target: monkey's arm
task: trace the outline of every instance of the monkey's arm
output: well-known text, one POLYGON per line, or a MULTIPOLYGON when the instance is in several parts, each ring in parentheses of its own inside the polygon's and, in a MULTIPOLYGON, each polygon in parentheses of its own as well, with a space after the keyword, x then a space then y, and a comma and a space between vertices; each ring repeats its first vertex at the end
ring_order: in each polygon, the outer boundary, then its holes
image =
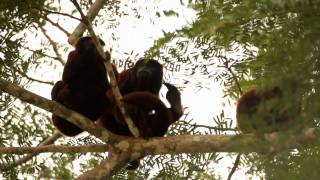
POLYGON ((183 108, 181 100, 181 94, 179 90, 173 85, 169 83, 164 83, 168 89, 168 91, 166 95, 166 98, 170 104, 171 105, 170 110, 172 114, 174 122, 180 119, 180 118, 183 114, 183 108))

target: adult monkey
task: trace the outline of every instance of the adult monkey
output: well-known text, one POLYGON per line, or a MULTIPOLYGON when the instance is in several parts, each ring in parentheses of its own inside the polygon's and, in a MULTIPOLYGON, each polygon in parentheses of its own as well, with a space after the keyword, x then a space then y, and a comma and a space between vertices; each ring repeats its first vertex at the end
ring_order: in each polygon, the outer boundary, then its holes
POLYGON ((297 125, 296 120, 298 116, 301 112, 301 105, 299 100, 295 100, 290 103, 284 104, 284 94, 283 90, 279 87, 275 87, 271 88, 263 89, 260 90, 256 89, 252 89, 246 92, 242 95, 238 101, 237 106, 237 120, 238 128, 244 133, 255 133, 259 135, 266 133, 270 133, 276 131, 286 130, 297 125))
MULTIPOLYGON (((75 49, 69 53, 67 62, 63 70, 62 81, 58 81, 54 86, 51 93, 52 100, 56 101, 75 111, 79 112, 93 121, 102 115, 106 107, 111 104, 105 96, 105 92, 110 88, 110 84, 107 78, 106 71, 103 61, 103 59, 99 54, 91 37, 82 37, 76 42, 75 49)), ((52 118, 53 125, 62 133, 68 136, 74 136, 82 132, 82 129, 68 121, 54 114, 53 113, 52 118)), ((110 54, 106 51, 106 55, 110 60, 110 54)), ((102 45, 106 44, 100 39, 101 46, 102 45)))
MULTIPOLYGON (((167 86, 168 90, 166 97, 172 107, 167 108, 159 98, 159 92, 162 85, 163 73, 163 68, 161 64, 154 60, 150 59, 139 59, 133 67, 123 71, 118 76, 118 85, 123 97, 122 101, 124 101, 126 106, 126 110, 139 130, 142 137, 147 138, 159 136, 164 136, 171 124, 178 120, 182 116, 183 112, 181 101, 181 96, 179 90, 174 86, 168 83, 163 83, 167 86)), ((107 108, 103 116, 97 120, 97 124, 101 125, 116 134, 127 136, 132 136, 132 135, 125 122, 117 106, 116 105, 107 108)), ((128 169, 136 169, 139 165, 139 160, 136 160, 129 163, 128 169)), ((105 94, 111 101, 115 101, 111 89, 105 94)))

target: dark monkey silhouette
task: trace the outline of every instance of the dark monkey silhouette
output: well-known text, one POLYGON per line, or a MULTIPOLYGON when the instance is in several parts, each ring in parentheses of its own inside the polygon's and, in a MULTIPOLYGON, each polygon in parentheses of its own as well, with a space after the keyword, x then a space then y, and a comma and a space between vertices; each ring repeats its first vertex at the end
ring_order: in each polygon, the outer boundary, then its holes
MULTIPOLYGON (((58 81, 54 86, 51 93, 52 100, 54 100, 73 110, 82 114, 93 121, 94 121, 101 116, 109 104, 108 100, 105 96, 105 92, 110 89, 110 85, 106 75, 106 70, 103 61, 96 48, 91 37, 82 37, 77 42, 75 46, 75 50, 70 52, 68 56, 67 62, 63 70, 62 81, 58 81)), ((52 116, 52 121, 54 125, 59 131, 68 136, 74 136, 82 132, 82 129, 64 119, 54 114, 52 116)), ((110 54, 106 51, 107 58, 110 58, 110 54)), ((100 40, 100 44, 104 45, 104 41, 100 40)))
MULTIPOLYGON (((123 71, 118 76, 118 84, 123 97, 122 101, 125 102, 126 109, 143 138, 162 136, 166 133, 170 125, 176 121, 182 116, 183 112, 181 101, 181 96, 179 90, 174 86, 168 83, 163 83, 167 86, 168 90, 166 97, 171 107, 167 108, 159 98, 159 92, 162 85, 163 73, 163 68, 161 64, 154 60, 140 59, 133 67, 123 71)), ((115 105, 111 107, 107 108, 103 116, 97 120, 97 124, 101 125, 116 134, 127 136, 132 136, 132 135, 115 103, 110 103, 115 105)), ((136 169, 139 165, 139 160, 136 160, 129 163, 128 169, 136 169)), ((111 102, 115 100, 114 99, 111 89, 105 94, 111 102)))

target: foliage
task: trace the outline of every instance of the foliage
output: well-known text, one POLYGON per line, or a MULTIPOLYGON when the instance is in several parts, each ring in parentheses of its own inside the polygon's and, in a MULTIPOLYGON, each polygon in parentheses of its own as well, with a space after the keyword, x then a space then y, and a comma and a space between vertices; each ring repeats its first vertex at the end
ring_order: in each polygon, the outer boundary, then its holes
MULTIPOLYGON (((158 58, 164 62, 176 67, 183 65, 181 82, 179 86, 184 88, 201 78, 211 81, 219 82, 224 88, 225 98, 229 105, 233 105, 235 100, 246 90, 256 87, 263 88, 278 86, 284 90, 285 102, 282 106, 284 111, 290 109, 293 105, 301 104, 302 113, 295 117, 301 125, 297 128, 318 126, 320 118, 319 72, 320 62, 320 23, 320 0, 265 0, 261 1, 249 0, 196 0, 186 2, 181 0, 181 5, 194 10, 197 14, 196 19, 187 26, 172 32, 163 31, 163 36, 155 41, 153 46, 145 52, 145 56, 158 58)), ((32 43, 27 36, 37 37, 45 35, 40 28, 51 23, 45 18, 54 17, 51 12, 60 12, 64 5, 62 1, 27 0, 23 1, 3 0, 0 6, 0 76, 24 87, 36 82, 29 76, 30 70, 38 71, 43 65, 55 69, 60 68, 56 55, 50 55, 52 44, 49 39, 45 40, 41 39, 41 49, 32 49, 32 43)), ((0 147, 35 145, 46 137, 53 133, 50 123, 50 114, 19 101, 5 93, 0 92, 0 147)), ((160 179, 221 179, 212 167, 219 165, 218 153, 206 154, 188 154, 147 157, 137 172, 128 172, 123 169, 113 179, 145 179, 149 178, 160 179)), ((268 154, 260 155, 252 153, 246 155, 242 158, 241 165, 249 169, 247 172, 248 176, 262 176, 267 179, 317 179, 319 175, 317 170, 320 151, 318 147, 307 147, 291 151, 287 151, 276 154, 268 154)), ((39 156, 21 166, 0 173, 4 177, 12 179, 18 179, 22 177, 35 177, 72 179, 79 174, 71 171, 78 164, 74 160, 84 159, 80 166, 81 171, 95 167, 107 154, 96 153, 88 154, 62 154, 56 153, 49 156, 39 156), (48 158, 51 162, 49 166, 45 163, 48 158)), ((160 18, 162 14, 169 18, 177 18, 181 15, 172 9, 151 9, 148 14, 141 14, 139 6, 123 10, 121 4, 108 2, 103 11, 94 22, 97 28, 105 28, 106 23, 111 35, 111 43, 115 43, 119 40, 114 29, 118 26, 117 22, 123 17, 128 16, 128 11, 133 13, 136 21, 143 19, 150 15, 152 20, 160 18)), ((205 131, 197 126, 192 120, 188 119, 186 112, 186 117, 170 128, 169 135, 186 134, 222 134, 226 132, 218 130, 209 130, 205 131)), ((66 138, 57 142, 70 145, 93 144, 99 141, 89 136, 84 135, 76 138, 66 138)), ((229 129, 232 125, 232 121, 224 115, 224 111, 212 120, 212 125, 229 129)), ((4 155, 0 154, 0 164, 10 163, 23 156, 4 155)), ((87 10, 93 1, 80 1, 82 6, 87 10)), ((66 53, 69 49, 64 45, 58 44, 58 49, 66 53)), ((197 88, 207 88, 205 81, 197 82, 197 88)), ((58 15, 58 19, 67 18, 62 15, 58 15)), ((172 74, 175 68, 167 68, 172 74)), ((132 1, 130 5, 140 4, 132 1)), ((75 15, 75 10, 68 14, 75 15)), ((123 6, 128 8, 128 3, 123 6)), ((167 79, 171 78, 168 74, 167 79)))
MULTIPOLYGON (((314 23, 320 20, 319 7, 320 1, 287 1, 283 0, 271 1, 255 1, 251 0, 243 1, 236 0, 226 1, 211 1, 197 1, 190 5, 198 12, 198 19, 189 26, 177 31, 174 35, 166 36, 162 39, 188 37, 190 43, 195 43, 195 52, 211 63, 226 68, 226 74, 214 80, 224 81, 226 95, 235 98, 245 90, 255 87, 264 88, 278 86, 285 90, 285 102, 282 106, 284 110, 300 103, 303 113, 296 117, 302 127, 319 126, 319 93, 317 92, 319 75, 319 23, 314 23), (242 51, 242 56, 235 57, 237 51, 242 51)), ((319 173, 311 168, 316 165, 319 152, 318 148, 299 149, 297 153, 291 152, 284 152, 278 155, 260 159, 257 155, 250 156, 253 160, 252 167, 259 166, 255 171, 265 172, 267 179, 316 179, 319 173)), ((187 47, 176 46, 166 47, 165 42, 162 46, 173 58, 178 54, 185 51, 187 47)), ((251 170, 251 174, 258 173, 251 170)), ((300 111, 296 109, 292 113, 300 111)), ((205 70, 202 75, 206 75, 205 70)))

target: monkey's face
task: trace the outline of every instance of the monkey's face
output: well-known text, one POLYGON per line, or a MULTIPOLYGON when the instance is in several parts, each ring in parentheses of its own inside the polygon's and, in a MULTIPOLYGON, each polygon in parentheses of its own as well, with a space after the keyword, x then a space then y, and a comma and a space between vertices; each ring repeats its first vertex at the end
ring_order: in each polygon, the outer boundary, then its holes
POLYGON ((135 76, 137 80, 138 88, 140 90, 147 90, 153 92, 156 88, 157 90, 157 91, 161 88, 163 76, 163 69, 162 65, 158 62, 154 60, 149 60, 141 59, 135 64, 134 68, 135 76))

